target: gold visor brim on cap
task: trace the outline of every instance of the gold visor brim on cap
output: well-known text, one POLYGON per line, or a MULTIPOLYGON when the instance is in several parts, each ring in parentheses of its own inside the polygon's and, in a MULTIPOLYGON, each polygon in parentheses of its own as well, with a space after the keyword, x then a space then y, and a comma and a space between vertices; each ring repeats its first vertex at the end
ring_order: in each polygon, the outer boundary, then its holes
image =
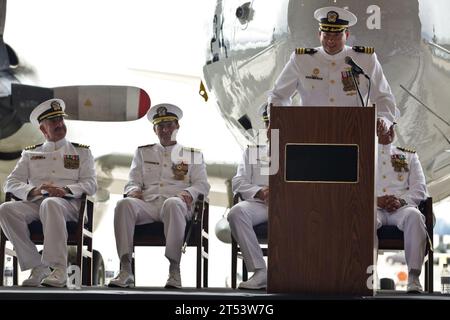
POLYGON ((327 32, 341 32, 348 28, 348 25, 337 25, 325 24, 321 23, 319 24, 320 28, 320 31, 327 32))
POLYGON ((162 122, 164 122, 177 120, 179 119, 175 116, 165 116, 163 117, 159 117, 155 119, 153 119, 153 124, 156 125, 162 122))
POLYGON ((67 114, 60 110, 58 111, 56 111, 44 114, 45 115, 42 115, 38 118, 38 122, 40 122, 44 120, 49 119, 55 118, 60 116, 62 117, 66 117, 67 115, 67 114))

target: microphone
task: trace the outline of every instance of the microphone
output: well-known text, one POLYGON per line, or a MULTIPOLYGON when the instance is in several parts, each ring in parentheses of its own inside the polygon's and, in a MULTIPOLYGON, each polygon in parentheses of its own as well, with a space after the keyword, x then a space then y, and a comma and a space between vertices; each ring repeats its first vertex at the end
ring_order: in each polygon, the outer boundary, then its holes
POLYGON ((352 72, 351 71, 353 81, 361 101, 362 106, 367 106, 369 98, 370 92, 371 81, 370 77, 366 74, 360 66, 354 62, 352 58, 348 56, 346 56, 344 60, 345 60, 346 65, 347 64, 352 67, 351 68, 352 72), (368 90, 366 104, 364 104, 364 100, 363 99, 359 88, 358 83, 355 78, 355 75, 358 75, 361 74, 368 80, 368 90))
POLYGON ((355 74, 359 74, 366 75, 362 68, 357 64, 354 61, 351 57, 347 56, 345 58, 345 63, 351 66, 352 70, 355 74))

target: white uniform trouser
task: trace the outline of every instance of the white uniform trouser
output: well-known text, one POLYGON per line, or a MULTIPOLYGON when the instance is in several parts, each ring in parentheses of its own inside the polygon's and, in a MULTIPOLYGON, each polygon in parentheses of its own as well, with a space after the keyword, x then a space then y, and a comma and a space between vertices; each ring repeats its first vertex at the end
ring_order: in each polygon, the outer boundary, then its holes
POLYGON ((412 206, 405 206, 392 213, 386 212, 388 211, 377 209, 377 228, 379 228, 383 225, 394 225, 404 232, 404 236, 405 256, 409 272, 410 270, 421 270, 425 255, 427 236, 425 222, 425 218, 418 209, 412 206))
POLYGON ((33 202, 25 201, 8 202, 4 203, 0 206, 0 224, 3 231, 11 242, 16 252, 19 263, 22 270, 27 270, 33 268, 42 264, 53 267, 56 265, 67 267, 67 234, 66 221, 77 221, 80 202, 79 200, 68 200, 57 197, 50 197, 43 200, 33 202), (43 226, 44 241, 44 245, 42 257, 38 252, 35 244, 31 241, 28 226, 33 220, 40 220, 43 226))
POLYGON ((134 198, 129 197, 123 199, 118 202, 115 209, 114 224, 117 251, 120 259, 125 254, 131 255, 133 251, 134 226, 144 224, 160 221, 164 223, 164 231, 166 242, 165 256, 171 261, 179 263, 181 259, 181 250, 183 243, 187 221, 191 219, 192 213, 183 200, 178 197, 173 197, 166 199, 161 197, 149 202, 134 198))
POLYGON ((248 270, 252 272, 258 269, 265 268, 266 266, 263 256, 263 253, 259 244, 255 233, 252 227, 268 220, 268 206, 262 202, 250 201, 242 201, 232 207, 228 215, 228 219, 233 237, 235 238, 241 249, 244 261, 248 270))

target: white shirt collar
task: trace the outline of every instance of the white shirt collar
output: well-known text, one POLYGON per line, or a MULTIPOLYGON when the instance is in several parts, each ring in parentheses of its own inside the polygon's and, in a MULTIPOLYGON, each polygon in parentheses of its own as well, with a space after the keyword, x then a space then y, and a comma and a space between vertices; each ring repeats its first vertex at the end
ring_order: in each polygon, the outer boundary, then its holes
POLYGON ((56 151, 65 145, 66 145, 67 142, 65 138, 64 138, 54 142, 50 141, 46 141, 43 146, 43 151, 50 152, 56 151))
POLYGON ((340 60, 345 58, 345 56, 349 55, 349 50, 353 50, 348 46, 344 46, 343 50, 337 54, 331 55, 326 52, 323 47, 319 47, 318 50, 321 55, 327 60, 332 61, 340 60))
POLYGON ((181 146, 177 143, 173 145, 167 146, 163 146, 159 143, 157 143, 156 146, 157 146, 159 150, 164 151, 170 151, 174 148, 176 147, 174 146, 181 146))

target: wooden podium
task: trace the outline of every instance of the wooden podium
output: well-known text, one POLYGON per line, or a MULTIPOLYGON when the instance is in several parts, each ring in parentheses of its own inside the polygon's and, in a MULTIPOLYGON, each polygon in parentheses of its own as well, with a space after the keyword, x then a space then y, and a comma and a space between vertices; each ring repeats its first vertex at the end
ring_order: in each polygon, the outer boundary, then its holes
POLYGON ((374 182, 375 164, 375 107, 272 107, 270 116, 271 120, 271 129, 279 129, 279 144, 271 142, 271 166, 275 166, 273 153, 279 151, 279 171, 270 177, 269 224, 268 293, 326 294, 335 295, 373 295, 375 290, 371 288, 372 270, 376 252, 374 247, 375 223, 374 182))

